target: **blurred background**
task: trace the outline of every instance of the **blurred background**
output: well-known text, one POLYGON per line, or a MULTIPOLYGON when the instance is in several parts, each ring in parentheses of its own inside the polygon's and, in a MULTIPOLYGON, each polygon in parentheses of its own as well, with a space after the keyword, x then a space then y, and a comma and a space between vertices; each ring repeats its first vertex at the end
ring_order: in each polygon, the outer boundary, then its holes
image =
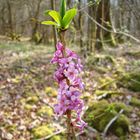
MULTIPOLYGON (((140 29, 140 13, 139 15, 140 5, 139 0, 67 0, 68 6, 69 7, 77 6, 79 10, 78 14, 75 19, 72 23, 71 29, 69 32, 69 36, 68 40, 72 42, 79 42, 81 48, 89 52, 95 48, 100 49, 104 42, 105 43, 110 44, 115 46, 118 43, 131 40, 132 39, 127 33, 139 39, 140 29), (106 30, 110 30, 109 32, 106 30)), ((4 0, 0 0, 0 35, 3 35, 9 37, 13 40, 17 39, 19 40, 23 37, 28 37, 33 41, 37 43, 48 43, 52 41, 53 37, 53 32, 51 26, 46 27, 40 24, 41 21, 47 19, 43 14, 45 10, 54 9, 59 10, 59 1, 54 0, 4 0)))
MULTIPOLYGON (((81 57, 84 69, 81 75, 85 84, 85 89, 80 97, 85 101, 85 106, 82 117, 88 124, 82 133, 76 132, 77 140, 140 140, 140 11, 140 0, 67 0, 68 8, 77 7, 78 12, 66 34, 66 38, 67 46, 76 52, 81 57)), ((53 111, 53 106, 57 101, 57 93, 58 85, 53 79, 53 74, 57 66, 49 64, 55 50, 54 46, 59 39, 55 27, 42 25, 41 22, 50 18, 44 15, 44 11, 52 9, 59 10, 60 4, 60 0, 0 0, 0 140, 66 140, 66 129, 65 118, 57 118, 53 111)))

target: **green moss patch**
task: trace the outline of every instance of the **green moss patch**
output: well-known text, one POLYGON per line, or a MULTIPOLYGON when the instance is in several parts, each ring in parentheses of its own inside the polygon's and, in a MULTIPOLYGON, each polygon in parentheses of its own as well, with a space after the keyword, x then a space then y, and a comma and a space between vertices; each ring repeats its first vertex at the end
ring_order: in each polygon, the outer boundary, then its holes
POLYGON ((131 105, 134 106, 140 107, 140 100, 136 98, 133 97, 130 102, 131 105))
POLYGON ((50 87, 46 87, 45 89, 45 93, 49 96, 56 97, 57 96, 57 92, 54 88, 50 87))
POLYGON ((32 130, 32 135, 33 133, 34 138, 42 138, 49 135, 53 134, 53 129, 51 128, 47 125, 41 125, 43 126, 39 126, 35 128, 32 130))
MULTIPOLYGON (((95 128, 96 129, 101 132, 103 132, 105 128, 112 118, 114 118, 118 113, 121 109, 124 109, 124 112, 128 112, 130 111, 125 104, 121 103, 111 103, 111 104, 104 100, 97 102, 92 104, 88 109, 85 114, 85 120, 90 126, 95 128)), ((123 114, 121 114, 119 118, 114 122, 108 131, 118 136, 123 135, 121 136, 125 136, 129 130, 129 124, 130 124, 129 120, 127 116, 123 114)))
POLYGON ((129 73, 125 74, 123 78, 121 79, 120 80, 118 83, 119 86, 122 87, 123 87, 135 92, 140 92, 140 71, 133 73, 129 73))
POLYGON ((38 97, 34 95, 35 96, 31 96, 27 98, 26 102, 29 104, 34 104, 38 102, 39 100, 39 98, 38 97))
POLYGON ((52 108, 51 108, 48 106, 43 106, 38 110, 37 114, 41 116, 42 116, 46 115, 50 117, 53 115, 53 111, 52 108))

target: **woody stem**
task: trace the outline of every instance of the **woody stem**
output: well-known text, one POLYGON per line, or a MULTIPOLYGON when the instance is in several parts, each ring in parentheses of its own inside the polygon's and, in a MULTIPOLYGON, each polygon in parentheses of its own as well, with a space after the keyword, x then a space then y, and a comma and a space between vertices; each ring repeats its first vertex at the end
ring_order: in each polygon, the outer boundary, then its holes
MULTIPOLYGON (((75 134, 73 126, 71 122, 71 110, 67 110, 66 114, 67 116, 67 140, 76 140, 75 134)), ((65 37, 65 31, 60 31, 59 33, 60 41, 63 45, 64 46, 63 55, 64 57, 66 55, 65 48, 66 44, 65 37)), ((69 81, 68 84, 69 86, 69 81)))

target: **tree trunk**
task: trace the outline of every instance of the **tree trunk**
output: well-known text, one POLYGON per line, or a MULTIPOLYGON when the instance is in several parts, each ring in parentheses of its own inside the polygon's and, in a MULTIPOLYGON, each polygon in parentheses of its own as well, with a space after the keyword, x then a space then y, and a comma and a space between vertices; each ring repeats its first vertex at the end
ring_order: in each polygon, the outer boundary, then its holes
POLYGON ((0 12, 3 16, 1 16, 1 27, 0 34, 4 35, 5 33, 5 23, 6 25, 5 21, 4 16, 5 11, 4 13, 5 9, 5 5, 4 4, 0 12))
MULTIPOLYGON (((95 34, 95 30, 96 26, 95 25, 91 20, 91 19, 88 18, 88 27, 87 42, 87 53, 89 54, 94 51, 94 39, 93 41, 95 34)), ((95 18, 96 16, 96 8, 93 6, 89 6, 88 9, 88 13, 90 16, 95 18)), ((90 2, 90 0, 87 1, 90 2)))
MULTIPOLYGON (((80 49, 83 56, 86 57, 85 50, 84 51, 84 46, 83 42, 84 44, 83 40, 83 36, 82 23, 82 13, 80 10, 78 20, 79 31, 80 39, 79 38, 80 45, 80 49)), ((79 2, 78 9, 82 8, 81 7, 81 2, 83 1, 79 0, 78 0, 79 2)))
MULTIPOLYGON (((112 25, 110 15, 110 0, 102 0, 102 18, 103 22, 102 20, 102 25, 109 30, 112 30, 112 25)), ((104 42, 113 46, 117 45, 116 44, 113 34, 113 33, 105 31, 104 29, 103 31, 103 40, 104 42)))
POLYGON ((11 5, 9 0, 6 0, 8 12, 9 17, 8 15, 8 23, 10 31, 10 33, 13 33, 13 28, 12 15, 11 5))
MULTIPOLYGON (((98 50, 102 50, 103 49, 102 36, 102 31, 101 27, 97 26, 96 32, 96 36, 95 49, 98 50)), ((101 1, 98 6, 97 9, 96 21, 100 24, 102 25, 102 19, 101 21, 102 15, 102 1, 101 1)))
MULTIPOLYGON (((112 27, 110 15, 110 0, 101 0, 101 1, 98 6, 97 11, 97 19, 96 17, 97 22, 109 30, 112 30, 112 27)), ((102 50, 103 48, 103 43, 109 44, 113 46, 117 45, 116 44, 114 37, 112 33, 104 30, 102 29, 100 28, 102 27, 97 26, 96 36, 96 40, 95 47, 97 50, 102 50)))
POLYGON ((39 0, 37 6, 37 7, 34 18, 36 20, 32 21, 34 22, 34 25, 32 31, 32 35, 31 40, 36 42, 38 45, 39 39, 40 38, 38 32, 37 34, 38 24, 38 19, 40 8, 40 7, 42 0, 39 0))

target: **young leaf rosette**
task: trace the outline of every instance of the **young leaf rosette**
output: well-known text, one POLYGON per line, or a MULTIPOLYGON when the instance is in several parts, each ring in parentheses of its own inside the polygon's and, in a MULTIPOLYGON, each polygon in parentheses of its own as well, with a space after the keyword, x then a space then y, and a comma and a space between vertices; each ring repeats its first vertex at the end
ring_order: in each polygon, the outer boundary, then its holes
POLYGON ((75 8, 71 8, 73 9, 66 10, 66 0, 62 0, 61 3, 60 11, 59 12, 54 10, 49 10, 45 11, 45 15, 48 16, 48 15, 54 20, 52 21, 45 21, 41 22, 41 24, 46 25, 50 25, 57 26, 55 27, 61 30, 65 30, 69 28, 71 22, 76 15, 77 13, 77 9, 75 8))

